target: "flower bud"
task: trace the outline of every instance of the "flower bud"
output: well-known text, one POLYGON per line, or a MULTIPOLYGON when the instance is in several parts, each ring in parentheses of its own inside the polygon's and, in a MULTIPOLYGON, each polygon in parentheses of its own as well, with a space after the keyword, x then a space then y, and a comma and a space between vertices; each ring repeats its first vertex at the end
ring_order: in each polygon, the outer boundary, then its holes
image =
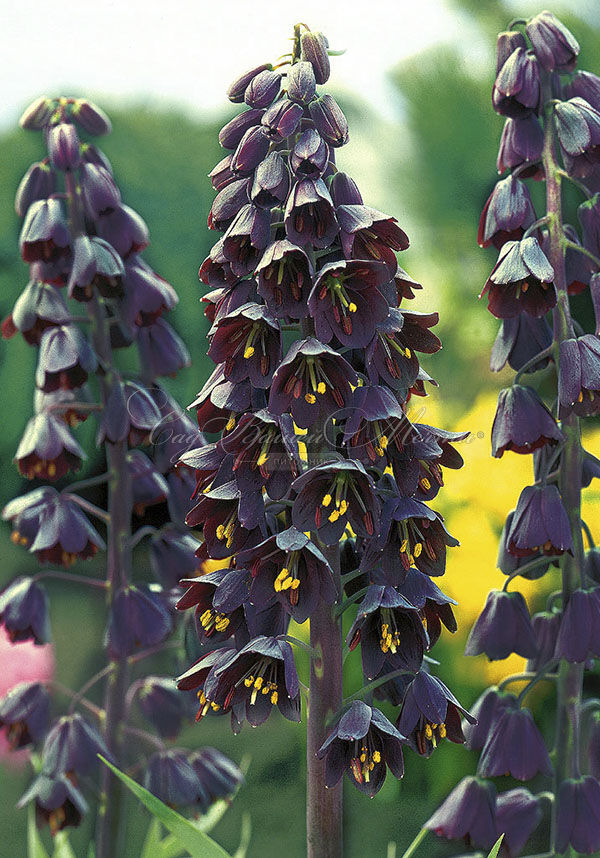
POLYGON ((250 107, 257 108, 263 108, 268 106, 277 96, 279 92, 281 81, 281 72, 269 69, 265 69, 253 77, 245 90, 244 96, 244 100, 250 107))
POLYGON ((250 181, 249 177, 231 182, 227 185, 218 193, 213 202, 208 218, 208 229, 222 230, 226 230, 242 206, 248 203, 249 197, 248 197, 250 181))
POLYGON ((30 205, 36 201, 46 199, 56 191, 56 175, 47 162, 33 163, 23 177, 18 187, 15 197, 15 212, 21 217, 25 216, 30 205))
POLYGON ((325 94, 310 103, 309 108, 310 115, 315 124, 317 130, 325 140, 335 147, 344 146, 348 141, 349 137, 347 120, 340 107, 331 95, 325 94))
POLYGON ((153 754, 147 762, 144 784, 147 789, 163 802, 171 807, 178 807, 194 805, 199 800, 200 790, 200 785, 198 777, 187 757, 187 752, 174 748, 153 754))
POLYGON ((213 188, 218 191, 236 179, 231 169, 232 154, 227 154, 213 169, 209 174, 213 188))
POLYGON ((98 220, 101 215, 110 213, 119 206, 121 199, 120 193, 110 172, 104 167, 93 164, 83 164, 80 170, 80 180, 82 199, 86 215, 92 220, 98 220))
POLYGON ((231 163, 232 172, 244 174, 249 172, 259 165, 261 161, 265 158, 269 150, 270 143, 269 139, 262 126, 257 126, 247 130, 238 145, 234 153, 231 163))
POLYGON ((12 643, 28 640, 33 640, 36 645, 47 644, 51 639, 48 603, 48 598, 45 590, 30 577, 22 577, 14 580, 0 595, 0 622, 4 627, 12 643))
POLYGON ((496 49, 496 73, 498 73, 511 54, 519 47, 526 49, 527 45, 525 38, 521 32, 517 31, 506 31, 498 34, 496 49))
POLYGON ((150 459, 141 450, 132 450, 127 453, 127 467, 130 473, 131 479, 134 511, 138 515, 143 515, 147 506, 152 506, 165 500, 168 494, 168 485, 165 478, 159 473, 150 459))
POLYGON ((536 58, 522 47, 518 47, 509 56, 498 73, 493 89, 492 100, 494 108, 500 114, 515 118, 521 118, 538 109, 541 95, 539 69, 536 58))
POLYGON ((42 96, 33 102, 26 108, 21 117, 19 123, 22 128, 28 130, 41 130, 47 125, 52 114, 55 108, 55 101, 47 98, 46 96, 42 96))
POLYGON ((260 109, 255 109, 251 108, 237 115, 224 126, 219 133, 219 142, 225 149, 235 150, 244 135, 249 128, 259 124, 263 115, 264 111, 260 109))
POLYGON ((309 32, 302 33, 301 40, 301 60, 311 64, 314 72, 315 79, 317 84, 322 84, 326 83, 330 75, 330 63, 327 50, 328 46, 327 38, 321 32, 309 32))
POLYGON ((334 175, 331 181, 330 192, 336 207, 343 205, 363 205, 363 199, 357 186, 353 179, 345 173, 338 171, 334 175))
POLYGON ((570 72, 574 70, 580 49, 579 45, 572 33, 551 12, 543 11, 530 20, 526 27, 526 32, 532 44, 536 57, 545 70, 551 72, 556 69, 563 72, 570 72))
POLYGON ((98 731, 93 727, 79 714, 75 714, 64 716, 58 720, 46 737, 42 752, 42 770, 45 775, 54 777, 62 775, 75 776, 87 775, 92 773, 97 766, 99 753, 108 759, 112 759, 104 741, 98 731))
POLYGON ((295 103, 284 97, 273 104, 265 111, 260 123, 266 128, 269 138, 277 142, 284 139, 294 133, 299 124, 303 114, 303 110, 301 105, 295 103))
POLYGON ((543 129, 537 118, 532 114, 522 118, 508 118, 505 123, 501 138, 497 161, 497 169, 499 173, 519 167, 527 162, 531 162, 531 167, 524 169, 520 174, 522 178, 532 177, 537 178, 542 169, 535 164, 541 160, 544 138, 543 129))
POLYGON ((294 64, 289 68, 287 76, 287 94, 289 99, 303 105, 307 104, 314 98, 316 90, 316 82, 315 73, 312 64, 306 61, 302 61, 294 64))
POLYGON ((197 573, 199 562, 195 555, 198 545, 197 541, 188 533, 182 533, 171 525, 166 525, 153 535, 150 541, 150 563, 155 578, 165 589, 174 589, 181 578, 191 577, 197 573))
POLYGON ((172 375, 184 367, 189 366, 191 361, 189 353, 182 340, 168 323, 159 317, 155 323, 140 328, 138 335, 138 344, 143 353, 148 366, 148 370, 153 376, 172 375))
POLYGON ((244 777, 238 766, 218 750, 210 747, 205 747, 189 756, 189 760, 200 781, 201 788, 199 800, 201 811, 206 813, 210 805, 218 799, 226 799, 234 793, 239 785, 244 782, 244 777))
POLYGON ((71 112, 72 116, 86 132, 95 136, 99 136, 107 134, 111 132, 112 126, 108 116, 97 105, 85 99, 77 99, 74 103, 71 112))
POLYGON ((246 89, 255 76, 264 71, 272 68, 271 64, 263 64, 245 73, 235 80, 229 87, 227 91, 227 97, 234 103, 239 103, 243 101, 246 89))
POLYGON ((46 688, 40 682, 23 682, 12 687, 0 701, 0 729, 5 729, 9 747, 13 750, 19 749, 38 742, 43 736, 47 728, 50 710, 50 699, 46 688))
POLYGON ((64 172, 74 170, 79 166, 80 158, 80 148, 79 139, 75 127, 72 123, 63 122, 51 127, 47 133, 47 145, 51 164, 56 169, 64 172))

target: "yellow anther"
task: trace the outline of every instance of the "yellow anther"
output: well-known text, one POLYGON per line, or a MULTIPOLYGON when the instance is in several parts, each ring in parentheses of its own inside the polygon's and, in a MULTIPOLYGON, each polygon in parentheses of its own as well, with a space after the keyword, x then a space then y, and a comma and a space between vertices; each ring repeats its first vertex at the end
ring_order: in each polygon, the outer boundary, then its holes
POLYGON ((400 551, 401 553, 405 553, 407 551, 408 545, 408 540, 404 539, 402 543, 401 542, 400 551))
POLYGON ((54 477, 56 474, 56 466, 53 462, 48 465, 47 472, 49 477, 54 477))
POLYGON ((296 579, 293 579, 291 586, 293 590, 297 590, 300 585, 300 581, 298 578, 294 578, 296 579))
POLYGON ((427 739, 431 740, 433 733, 432 728, 430 724, 426 724, 424 732, 427 739))
POLYGON ((414 557, 418 558, 422 552, 423 547, 421 543, 417 543, 414 547, 414 552, 413 550, 414 557))
POLYGON ((230 431, 234 428, 236 421, 234 417, 230 417, 225 427, 226 431, 230 431))
POLYGON ((447 733, 446 727, 444 723, 441 723, 439 727, 439 735, 442 739, 446 737, 447 733))
POLYGON ((204 693, 203 690, 199 690, 201 691, 198 691, 197 696, 198 696, 200 705, 202 705, 206 702, 206 698, 204 693))
POLYGON ((363 751, 360 756, 360 761, 364 763, 366 760, 366 753, 363 751))
POLYGON ((340 512, 337 510, 333 510, 333 511, 328 518, 329 518, 329 521, 333 523, 334 522, 338 520, 340 516, 340 512))
POLYGON ((318 383, 317 387, 317 391, 320 395, 325 394, 326 390, 326 386, 324 382, 322 381, 318 383))
POLYGON ((261 692, 262 695, 266 695, 270 693, 271 689, 270 689, 269 685, 266 685, 262 687, 261 692))
POLYGON ((223 525, 219 525, 216 530, 216 535, 218 540, 222 541, 225 537, 225 528, 223 525))
POLYGON ((392 634, 388 632, 388 633, 386 636, 386 643, 388 647, 390 647, 392 643, 392 634))
POLYGON ((581 390, 578 397, 578 402, 580 403, 582 402, 584 397, 583 398, 583 393, 581 390))
POLYGON ((247 346, 244 352, 244 358, 247 359, 251 358, 254 354, 255 350, 253 346, 247 346))
POLYGON ((290 576, 289 577, 285 579, 281 585, 281 589, 284 590, 290 589, 292 587, 294 579, 290 576))
POLYGON ((426 490, 428 490, 431 488, 431 484, 429 480, 427 478, 423 478, 421 482, 422 487, 426 490))
POLYGON ((380 446, 384 449, 386 449, 388 445, 388 440, 386 435, 382 435, 379 440, 380 442, 380 446))
POLYGON ((379 763, 381 760, 381 755, 379 751, 375 751, 372 755, 372 759, 374 763, 379 763))
POLYGON ((260 467, 265 464, 269 456, 265 453, 261 453, 258 458, 257 461, 257 467, 260 467))
POLYGON ((273 691, 270 698, 271 702, 273 705, 277 704, 278 700, 278 693, 277 691, 273 691))
POLYGON ((410 359, 412 355, 412 354, 411 350, 407 347, 405 349, 405 356, 410 359))
POLYGON ((213 711, 217 711, 221 708, 220 705, 213 701, 210 704, 210 706, 213 711))
POLYGON ((306 393, 304 398, 306 402, 310 404, 314 404, 316 402, 316 398, 313 394, 309 393, 306 393))
POLYGON ((245 687, 249 687, 254 683, 254 677, 251 675, 244 680, 245 687))
POLYGON ((332 498, 331 494, 327 493, 328 494, 325 494, 322 500, 322 506, 327 507, 331 504, 332 498))
POLYGON ((264 681, 262 676, 258 676, 254 682, 254 686, 255 688, 260 690, 262 688, 263 684, 264 681))
POLYGON ((386 637, 389 627, 387 623, 383 623, 381 627, 381 629, 382 637, 386 637))
POLYGON ((350 313, 355 313, 357 310, 357 306, 354 302, 350 302, 348 306, 348 309, 350 313))
POLYGON ((217 620, 216 625, 215 623, 217 631, 223 631, 227 628, 230 623, 230 620, 226 617, 221 617, 221 618, 217 620))
POLYGON ((339 505, 339 509, 340 515, 344 515, 345 514, 347 510, 349 505, 347 501, 344 498, 339 505))

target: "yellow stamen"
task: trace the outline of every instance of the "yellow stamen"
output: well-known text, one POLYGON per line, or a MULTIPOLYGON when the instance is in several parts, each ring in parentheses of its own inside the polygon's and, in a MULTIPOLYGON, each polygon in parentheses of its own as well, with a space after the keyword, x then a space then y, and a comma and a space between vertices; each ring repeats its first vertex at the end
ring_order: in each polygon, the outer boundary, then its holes
POLYGON ((350 302, 348 306, 348 309, 350 313, 355 313, 357 310, 357 306, 354 302, 350 302))
POLYGON ((439 735, 442 739, 446 737, 447 733, 446 727, 444 723, 441 723, 439 729, 439 735))
POLYGON ((270 699, 272 704, 276 705, 278 701, 278 693, 277 691, 273 691, 273 692, 270 699))
POLYGON ((305 397, 306 402, 310 404, 314 404, 316 402, 316 398, 313 394, 307 393, 306 393, 304 399, 305 397))
POLYGON ((322 381, 318 383, 317 387, 317 391, 320 395, 325 394, 326 390, 326 386, 324 382, 322 382, 322 381))
POLYGON ((244 358, 247 359, 251 358, 254 354, 255 350, 253 346, 247 346, 244 352, 244 358))
POLYGON ((381 760, 381 755, 379 751, 375 751, 372 756, 372 759, 374 763, 379 763, 381 760))
POLYGON ((332 498, 331 494, 327 493, 328 494, 325 494, 322 500, 322 506, 327 507, 331 504, 332 498))
POLYGON ((413 554, 414 554, 414 557, 418 558, 422 552, 423 547, 421 543, 416 543, 413 554))

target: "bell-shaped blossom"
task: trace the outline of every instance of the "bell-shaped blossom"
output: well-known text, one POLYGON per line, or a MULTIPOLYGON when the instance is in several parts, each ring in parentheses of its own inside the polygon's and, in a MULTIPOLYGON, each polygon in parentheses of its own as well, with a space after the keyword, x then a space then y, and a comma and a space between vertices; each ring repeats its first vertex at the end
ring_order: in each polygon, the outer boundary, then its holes
POLYGON ((250 577, 242 561, 238 568, 216 570, 202 575, 198 578, 182 579, 180 584, 188 589, 175 605, 180 611, 194 607, 197 634, 201 642, 214 647, 234 636, 236 637, 240 631, 244 632, 244 603, 249 599, 250 577))
MULTIPOLYGON (((457 604, 455 600, 444 594, 431 578, 417 569, 411 568, 402 582, 398 587, 399 592, 418 610, 429 639, 430 647, 434 646, 440 636, 442 623, 452 634, 458 629, 452 606, 457 604)), ((371 573, 372 577, 377 577, 371 573)))
POLYGON ((269 386, 281 359, 281 334, 278 322, 264 306, 249 302, 218 321, 212 334, 208 356, 217 362, 224 362, 224 376, 234 384, 249 378, 254 387, 265 388, 269 386))
POLYGON ((546 775, 552 775, 552 765, 542 736, 529 709, 505 707, 490 731, 479 760, 478 773, 481 777, 492 777, 509 774, 518 780, 524 781, 529 780, 540 772, 546 775))
POLYGON ((325 171, 329 162, 329 147, 317 131, 313 127, 302 132, 295 144, 290 156, 290 167, 297 179, 310 178, 320 178, 325 171))
POLYGON ((44 774, 54 777, 61 775, 66 775, 71 778, 90 774, 98 766, 98 754, 102 754, 105 758, 112 759, 107 747, 99 732, 93 727, 79 714, 75 713, 61 717, 47 734, 42 751, 42 770, 44 774))
POLYGON ((329 191, 321 178, 316 179, 308 178, 297 182, 293 187, 286 204, 284 218, 287 239, 294 244, 300 246, 311 245, 317 248, 324 248, 331 244, 338 232, 339 228, 329 191))
POLYGON ((105 633, 105 644, 111 657, 115 659, 128 657, 140 649, 154 646, 162 642, 172 630, 172 618, 164 601, 151 587, 130 585, 121 588, 116 592, 112 602, 108 622, 105 633))
POLYGON ((8 339, 18 332, 22 334, 28 345, 38 345, 45 330, 57 325, 62 325, 68 322, 70 317, 67 305, 59 291, 53 285, 37 280, 31 280, 18 298, 11 313, 2 323, 2 335, 4 339, 8 339))
POLYGON ((38 260, 51 261, 66 254, 69 248, 71 240, 62 204, 60 200, 53 198, 34 201, 29 207, 22 226, 20 237, 20 249, 23 260, 28 263, 32 263, 38 260))
POLYGON ((325 759, 325 785, 329 788, 336 787, 345 772, 355 787, 372 798, 382 788, 388 769, 398 779, 403 777, 404 767, 402 748, 404 737, 382 713, 379 709, 374 708, 359 700, 355 700, 341 716, 317 753, 318 758, 325 759))
POLYGON ((558 806, 556 839, 555 844, 557 851, 564 852, 570 845, 577 853, 594 855, 600 848, 600 785, 594 777, 587 775, 576 779, 568 779, 561 783, 557 799, 558 806))
POLYGON ((250 108, 237 115, 224 126, 219 133, 219 142, 224 149, 235 150, 243 137, 247 130, 259 124, 264 111, 257 108, 250 108))
POLYGON ((96 370, 97 364, 96 356, 81 329, 73 324, 67 324, 49 328, 41 335, 36 376, 36 386, 46 392, 81 387, 87 379, 88 375, 96 370))
POLYGON ((546 665, 553 659, 557 642, 557 638, 561 624, 561 613, 553 612, 540 612, 533 615, 531 619, 532 626, 537 648, 537 654, 533 657, 529 658, 527 664, 527 670, 535 673, 546 665))
POLYGON ((0 594, 0 622, 4 627, 12 643, 28 640, 33 640, 36 645, 41 645, 49 642, 51 638, 48 597, 46 591, 30 577, 19 577, 9 584, 0 594))
POLYGON ((344 424, 343 442, 352 458, 357 460, 367 467, 376 466, 383 471, 389 458, 393 458, 396 451, 400 452, 412 441, 420 437, 418 430, 411 424, 395 396, 386 387, 379 385, 364 385, 354 389, 347 411, 348 415, 344 424))
POLYGON ((559 101, 554 106, 554 119, 557 135, 566 169, 570 174, 585 178, 593 172, 600 161, 600 112, 594 108, 584 99, 577 96, 566 101, 559 101))
POLYGON ((344 253, 347 258, 362 259, 371 259, 385 262, 393 274, 397 271, 397 264, 394 251, 402 251, 408 248, 409 240, 405 232, 398 226, 395 218, 364 205, 352 204, 354 205, 337 205, 336 214, 340 227, 340 239, 344 253))
POLYGON ((526 788, 516 788, 498 795, 496 803, 497 836, 504 835, 502 842, 507 858, 516 858, 523 850, 529 838, 541 821, 543 814, 539 798, 533 795, 526 788))
POLYGON ((136 687, 133 699, 144 717, 152 726, 162 738, 174 739, 181 729, 184 713, 184 701, 183 696, 177 689, 173 679, 155 676, 148 676, 136 687))
POLYGON ((73 243, 73 261, 68 282, 68 295, 76 300, 85 302, 91 300, 95 288, 103 297, 114 298, 123 294, 123 285, 124 269, 122 259, 109 243, 98 237, 90 238, 84 235, 76 238, 73 243))
POLYGON ((182 749, 172 748, 167 750, 155 752, 148 760, 144 781, 145 787, 162 802, 173 808, 195 805, 198 801, 200 796, 200 786, 199 779, 189 759, 188 753, 182 749))
POLYGON ((303 115, 303 111, 302 106, 284 97, 279 99, 268 108, 264 112, 260 121, 263 128, 269 140, 278 143, 291 135, 297 130, 303 115))
POLYGON ((465 721, 463 725, 463 730, 467 746, 471 750, 480 751, 486 743, 490 734, 504 709, 517 707, 517 700, 514 694, 499 690, 496 686, 491 686, 484 691, 470 709, 473 719, 473 723, 465 721))
POLYGON ((269 245, 264 252, 256 269, 258 280, 258 291, 272 313, 279 318, 285 317, 300 319, 308 315, 308 296, 312 287, 312 269, 311 264, 304 250, 285 239, 279 239, 269 245))
MULTIPOLYGON (((247 204, 241 208, 224 235, 223 242, 223 255, 228 262, 232 272, 238 277, 243 277, 253 271, 269 241, 270 235, 270 211, 266 208, 260 208, 253 204, 247 204)), ((256 172, 258 175, 260 167, 256 172)))
POLYGON ((24 217, 31 204, 39 200, 44 200, 50 198, 56 190, 56 174, 48 162, 48 158, 40 162, 35 162, 29 167, 18 186, 15 198, 15 209, 18 217, 24 217))
POLYGON ((520 173, 521 178, 526 178, 532 176, 537 178, 541 171, 540 163, 543 149, 544 137, 542 126, 535 115, 530 114, 522 118, 507 118, 502 133, 497 161, 497 169, 500 174, 518 167, 523 168, 520 173))
POLYGON ((191 527, 202 525, 205 549, 210 557, 219 559, 233 555, 244 548, 261 542, 261 527, 264 517, 264 505, 260 491, 242 495, 233 480, 223 485, 205 492, 200 496, 199 501, 188 514, 185 522, 191 527))
POLYGON ((96 221, 96 228, 99 236, 107 242, 125 260, 131 253, 139 253, 149 245, 149 232, 146 224, 139 214, 128 206, 121 204, 112 210, 104 212, 96 221))
POLYGON ((507 241, 503 246, 497 262, 480 295, 488 294, 488 308, 495 317, 504 319, 513 317, 524 311, 535 317, 543 316, 556 305, 556 292, 553 285, 554 271, 535 237, 531 236, 520 241, 507 241))
POLYGON ((407 687, 397 725, 401 733, 406 736, 411 748, 422 756, 429 757, 442 739, 447 738, 452 742, 462 744, 465 740, 461 725, 461 714, 469 723, 474 723, 475 719, 462 706, 441 680, 420 670, 407 687))
POLYGON ((540 550, 546 555, 556 555, 572 551, 572 537, 568 518, 557 487, 549 483, 549 485, 536 485, 525 487, 521 493, 510 527, 506 535, 506 547, 511 554, 518 556, 529 556, 535 554, 540 550))
POLYGON ((465 655, 474 656, 485 653, 490 660, 503 660, 514 652, 526 658, 534 658, 537 653, 537 645, 526 603, 522 594, 516 591, 511 592, 492 590, 488 595, 485 606, 472 628, 465 649, 465 655))
POLYGON ((11 750, 16 750, 38 742, 43 738, 48 726, 50 707, 50 700, 48 692, 42 683, 36 682, 21 682, 10 689, 7 694, 0 699, 0 730, 4 730, 11 750))
MULTIPOLYGON (((289 189, 290 179, 288 169, 284 160, 278 152, 274 151, 267 156, 258 166, 255 172, 250 195, 255 207, 266 209, 285 203, 289 189)), ((268 241, 268 234, 270 223, 270 218, 266 223, 267 240, 264 244, 261 236, 257 242, 256 233, 256 223, 262 223, 254 212, 246 212, 244 217, 248 219, 248 224, 252 227, 246 231, 241 229, 241 225, 234 221, 227 234, 231 239, 236 233, 239 237, 236 256, 238 260, 242 256, 242 263, 241 267, 246 268, 248 273, 254 269, 257 260, 250 251, 241 246, 245 235, 249 236, 252 248, 263 250, 268 241)), ((239 274, 235 267, 229 248, 230 243, 225 241, 224 248, 225 256, 229 260, 234 273, 239 274)))
POLYGON ((600 110, 600 78, 596 75, 588 71, 580 70, 573 75, 565 87, 565 95, 569 98, 580 97, 589 103, 596 110, 600 110))
POLYGON ((14 458, 21 474, 30 479, 37 478, 47 480, 61 479, 68 471, 79 470, 83 460, 87 459, 86 453, 72 436, 64 422, 51 413, 41 412, 30 419, 27 425, 14 458))
POLYGON ((199 780, 200 788, 198 802, 202 813, 206 813, 211 804, 218 800, 230 798, 244 781, 244 777, 238 766, 222 753, 213 747, 204 747, 189 756, 189 760, 199 780))
POLYGON ((570 594, 562 615, 556 640, 555 657, 574 663, 585 662, 592 658, 600 657, 600 587, 590 590, 576 589, 570 594))
POLYGON ((158 318, 153 324, 145 326, 139 329, 138 338, 139 347, 148 363, 148 371, 153 377, 160 376, 174 375, 179 370, 190 365, 191 359, 186 346, 170 325, 163 318, 158 318))
MULTIPOLYGON (((517 316, 502 320, 500 328, 492 349, 490 367, 492 371, 498 372, 508 363, 513 370, 518 371, 529 361, 536 357, 539 353, 548 349, 552 342, 552 332, 545 318, 532 317, 527 313, 522 313, 517 316)), ((533 372, 546 367, 551 358, 547 356, 534 364, 526 372, 533 372)))
POLYGON ((197 540, 189 533, 182 533, 180 529, 172 525, 166 525, 151 537, 149 545, 150 549, 150 563, 155 579, 166 589, 172 589, 177 586, 180 579, 191 577, 198 571, 199 563, 195 555, 198 545, 197 540))
POLYGON ((586 334, 580 337, 568 339, 561 342, 559 356, 559 398, 561 409, 567 413, 571 411, 580 416, 593 416, 600 413, 600 338, 593 334, 586 334))
POLYGON ((478 244, 482 247, 487 247, 493 244, 499 251, 507 240, 520 240, 526 228, 530 226, 536 220, 535 213, 527 185, 522 181, 511 174, 498 182, 485 205, 480 219, 478 235, 478 244))
POLYGON ((99 164, 88 163, 82 165, 79 174, 79 178, 81 189, 81 198, 85 213, 92 220, 97 221, 104 215, 109 215, 121 205, 121 198, 119 190, 110 171, 99 164))
POLYGON ((424 827, 432 831, 437 835, 452 840, 464 840, 468 845, 489 850, 496 841, 497 822, 496 813, 496 788, 492 783, 473 777, 465 777, 456 786, 442 804, 428 820, 424 827))
POLYGON ((131 255, 126 262, 123 280, 124 296, 119 305, 120 309, 120 317, 133 329, 134 325, 141 326, 152 324, 161 316, 175 307, 178 301, 177 295, 172 286, 155 272, 137 255, 131 255))
POLYGON ((563 440, 563 436, 553 416, 535 390, 530 387, 515 384, 502 390, 499 395, 497 408, 492 429, 492 454, 499 459, 507 449, 519 453, 530 453, 546 444, 555 444, 563 440))
POLYGON ((23 809, 30 801, 34 801, 36 823, 39 828, 47 824, 53 835, 68 827, 77 827, 81 821, 88 808, 86 801, 81 793, 66 775, 51 776, 41 773, 18 802, 17 807, 23 809))
POLYGON ((377 532, 379 520, 379 505, 375 495, 373 482, 360 463, 349 460, 332 460, 311 468, 295 480, 292 487, 297 494, 292 510, 292 522, 299 531, 314 531, 325 544, 330 545, 339 542, 347 526, 351 526, 355 534, 362 536, 372 536, 377 532))
POLYGON ((539 107, 541 94, 540 75, 538 64, 535 56, 522 47, 517 47, 510 55, 498 73, 493 87, 492 100, 494 108, 500 114, 514 118, 522 118, 533 112, 537 112, 539 107))
POLYGON ((547 11, 542 12, 530 19, 526 27, 527 34, 532 44, 536 57, 545 70, 551 72, 555 70, 570 72, 574 70, 580 48, 578 43, 573 35, 555 15, 547 11))

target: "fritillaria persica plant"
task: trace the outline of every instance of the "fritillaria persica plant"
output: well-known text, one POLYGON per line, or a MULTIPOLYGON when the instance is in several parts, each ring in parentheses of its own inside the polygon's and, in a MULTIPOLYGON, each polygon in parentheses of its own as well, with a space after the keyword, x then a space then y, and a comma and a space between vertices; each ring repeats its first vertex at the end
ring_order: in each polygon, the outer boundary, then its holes
POLYGON ((180 461, 196 473, 195 501, 186 522, 203 534, 197 556, 217 570, 189 581, 178 608, 194 609, 200 656, 179 679, 179 689, 195 690, 199 699, 198 717, 228 715, 235 733, 246 722, 260 726, 277 708, 285 718, 300 722, 302 694, 306 696, 308 788, 307 829, 309 858, 342 856, 342 776, 371 798, 381 788, 388 768, 396 778, 403 775, 403 745, 428 758, 441 740, 464 741, 460 717, 474 721, 430 667, 429 653, 443 627, 456 631, 452 602, 435 583, 445 570, 446 550, 458 544, 431 505, 443 484, 443 470, 463 465, 454 443, 466 438, 410 419, 409 405, 434 382, 420 365, 418 353, 436 353, 441 343, 431 330, 439 317, 409 309, 418 284, 398 266, 396 252, 408 248, 409 240, 394 218, 365 204, 356 183, 336 165, 339 150, 348 142, 348 122, 333 96, 321 90, 331 74, 326 36, 297 25, 291 53, 275 64, 263 64, 241 76, 228 88, 229 99, 244 109, 222 128, 218 139, 228 153, 210 174, 216 194, 208 219, 208 227, 222 233, 198 273, 210 290, 203 299, 210 324, 208 353, 217 366, 194 402, 200 429, 213 440, 185 453, 180 461), (359 649, 366 685, 344 700, 342 693, 343 664, 359 649), (307 647, 312 658, 307 688, 299 679, 293 652, 307 647), (288 633, 290 621, 310 624, 310 644, 288 633), (387 716, 374 704, 373 696, 383 703, 387 716))
MULTIPOLYGON (((164 740, 177 737, 188 705, 170 677, 148 676, 147 658, 159 652, 172 632, 175 618, 172 593, 180 577, 197 573, 196 542, 183 523, 194 480, 190 469, 173 467, 183 449, 201 442, 200 433, 157 380, 189 364, 185 346, 163 317, 178 301, 174 289, 148 266, 141 255, 150 240, 145 222, 123 202, 107 158, 87 137, 109 133, 111 125, 102 111, 86 100, 40 98, 25 111, 20 125, 42 133, 48 155, 30 167, 17 190, 16 211, 23 220, 19 249, 30 270, 30 280, 1 329, 5 338, 20 334, 38 353, 34 410, 14 457, 21 475, 34 482, 34 488, 5 506, 3 515, 12 525, 12 539, 47 569, 13 581, 0 595, 0 622, 13 642, 31 640, 40 645, 50 640, 48 598, 41 579, 84 585, 106 597, 105 667, 75 693, 56 682, 19 684, 0 700, 0 724, 14 749, 41 744, 37 777, 20 804, 34 802, 38 825, 48 824, 52 833, 79 823, 86 810, 85 785, 98 766, 98 751, 122 767, 144 766, 146 786, 166 803, 204 810, 217 798, 230 795, 242 778, 236 766, 216 750, 187 751, 168 748, 164 740), (72 430, 92 416, 97 422, 96 443, 107 462, 103 472, 69 485, 65 478, 88 458, 72 430), (148 536, 154 584, 146 573, 133 575, 133 548, 148 536), (71 698, 67 713, 50 723, 51 691, 71 698), (107 550, 105 569, 95 562, 96 577, 85 577, 75 565, 107 550), (144 522, 146 508, 162 504, 164 525, 160 530, 144 522), (135 365, 120 358, 127 350, 137 351, 139 368, 132 373, 122 368, 135 365), (101 706, 89 700, 100 680, 106 683, 101 706), (84 495, 92 489, 108 502, 105 510, 84 495), (140 715, 151 726, 151 733, 135 725, 140 715), (106 533, 102 538, 92 520, 106 533)), ((119 856, 121 793, 110 771, 102 767, 95 858, 119 856)))
POLYGON ((501 591, 492 591, 470 635, 465 654, 503 660, 513 652, 527 659, 527 669, 486 690, 473 709, 479 723, 466 731, 469 747, 481 752, 476 778, 464 779, 426 825, 447 838, 463 838, 474 847, 489 848, 500 831, 505 835, 500 855, 519 856, 545 814, 551 818, 544 835, 545 855, 600 854, 600 770, 597 753, 599 700, 594 697, 590 670, 600 653, 600 564, 590 528, 581 517, 581 493, 600 472, 600 462, 581 446, 582 424, 600 413, 600 194, 594 193, 600 173, 600 77, 575 68, 580 47, 572 34, 548 11, 527 21, 519 20, 498 37, 497 72, 492 98, 494 109, 506 118, 497 161, 501 177, 481 213, 479 244, 496 247, 500 256, 483 290, 491 313, 502 321, 492 354, 491 368, 497 372, 507 364, 517 372, 512 385, 500 393, 492 431, 493 456, 532 455, 533 476, 508 515, 501 539, 498 565, 507 578, 501 591), (543 734, 526 704, 530 691, 549 679, 556 711, 553 739, 543 734), (596 316, 595 332, 586 332, 572 317, 569 297, 589 290, 596 316), (579 229, 563 222, 561 188, 566 181, 574 184, 585 198, 578 210, 579 229), (546 609, 530 617, 526 602, 516 588, 518 577, 539 581, 540 598, 548 597, 546 609), (533 793, 522 786, 500 794, 489 779, 503 774, 525 782, 534 778, 543 790, 533 793), (545 207, 535 212, 527 180, 545 183, 545 207), (508 689, 520 685, 518 696, 508 689), (584 551, 583 532, 590 546, 584 551))

